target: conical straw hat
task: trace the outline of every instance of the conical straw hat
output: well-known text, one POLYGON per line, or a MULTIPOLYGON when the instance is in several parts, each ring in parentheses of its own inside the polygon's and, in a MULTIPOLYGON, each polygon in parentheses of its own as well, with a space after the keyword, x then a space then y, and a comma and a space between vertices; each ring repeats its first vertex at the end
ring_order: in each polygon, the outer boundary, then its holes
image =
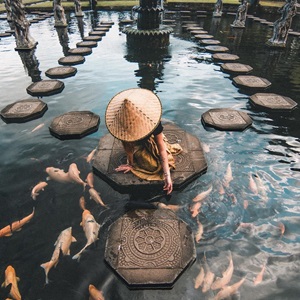
POLYGON ((151 134, 158 125, 160 121, 162 113, 162 108, 160 100, 152 91, 141 88, 132 88, 120 92, 113 97, 108 104, 105 116, 106 125, 110 133, 115 137, 120 140, 128 142, 132 142, 140 140, 151 134))

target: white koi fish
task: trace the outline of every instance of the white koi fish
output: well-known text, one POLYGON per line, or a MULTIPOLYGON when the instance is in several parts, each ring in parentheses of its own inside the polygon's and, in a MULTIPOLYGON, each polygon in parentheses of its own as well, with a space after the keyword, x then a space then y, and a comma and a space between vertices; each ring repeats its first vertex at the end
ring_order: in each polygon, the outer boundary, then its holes
POLYGON ((32 133, 42 128, 42 127, 46 124, 42 123, 38 125, 33 129, 31 130, 31 134, 32 133))
POLYGON ((107 207, 107 205, 103 202, 101 196, 100 198, 100 194, 93 188, 90 188, 89 190, 90 198, 94 200, 97 203, 105 207, 107 207))
POLYGON ((211 289, 214 290, 220 289, 227 285, 230 281, 232 277, 234 268, 233 263, 231 252, 230 253, 229 260, 229 264, 226 270, 222 273, 222 277, 216 279, 211 286, 211 289))
POLYGON ((253 281, 254 285, 257 285, 261 283, 262 282, 264 273, 266 268, 266 264, 264 264, 261 269, 261 270, 254 279, 253 281))
POLYGON ((49 178, 47 179, 51 179, 58 182, 63 183, 71 183, 73 182, 68 173, 64 172, 64 170, 58 168, 52 167, 47 167, 46 170, 47 174, 48 172, 49 178))
POLYGON ((191 205, 190 209, 191 215, 194 219, 199 213, 202 205, 202 202, 200 201, 198 202, 197 202, 192 205, 191 205))
POLYGON ((195 277, 195 281, 194 288, 197 289, 202 285, 204 278, 205 274, 203 266, 202 268, 201 266, 200 271, 196 278, 195 277))
POLYGON ((94 188, 94 177, 93 172, 89 172, 86 178, 87 185, 91 188, 94 188))
POLYGON ((215 295, 214 300, 219 300, 226 299, 237 292, 240 287, 244 282, 246 278, 244 277, 238 282, 230 286, 226 286, 218 292, 216 296, 215 295))
POLYGON ((16 275, 15 269, 10 265, 5 269, 5 281, 2 283, 2 287, 6 287, 11 284, 10 292, 9 293, 11 297, 15 300, 21 300, 21 295, 18 288, 17 282, 20 280, 16 275))
POLYGON ((92 150, 88 155, 86 159, 87 163, 90 163, 93 159, 97 149, 96 148, 92 150))
POLYGON ((229 162, 227 166, 226 173, 225 172, 223 183, 225 187, 228 187, 230 183, 233 179, 232 172, 231 163, 233 162, 229 162))
POLYGON ((200 193, 195 197, 194 197, 192 201, 194 202, 198 202, 203 200, 211 193, 212 189, 212 185, 211 184, 210 188, 207 189, 207 190, 200 193))
POLYGON ((258 193, 261 196, 262 200, 266 202, 268 200, 267 191, 266 187, 263 181, 260 176, 259 176, 257 172, 255 175, 255 180, 257 185, 258 193))
POLYGON ((80 205, 83 210, 82 215, 82 221, 80 224, 83 228, 87 241, 85 246, 75 255, 71 258, 73 259, 77 259, 79 260, 82 253, 86 248, 98 240, 98 236, 100 228, 100 224, 97 223, 90 211, 85 208, 85 201, 83 197, 81 197, 80 200, 80 205))
POLYGON ((75 183, 77 183, 83 185, 83 189, 84 191, 87 184, 87 183, 82 180, 79 175, 80 175, 80 172, 76 164, 77 163, 71 163, 68 170, 68 174, 71 180, 75 183))
POLYGON ((41 183, 40 181, 37 185, 36 184, 33 188, 31 192, 31 196, 33 200, 36 200, 36 198, 39 194, 38 192, 42 190, 43 192, 44 190, 44 188, 49 184, 43 181, 41 183))
POLYGON ((58 264, 59 260, 60 251, 61 251, 63 255, 69 255, 70 253, 70 246, 72 242, 76 242, 76 240, 72 235, 72 228, 70 227, 61 232, 56 241, 54 245, 55 249, 50 260, 50 261, 47 262, 40 265, 44 269, 46 277, 46 284, 48 284, 49 283, 48 276, 50 269, 58 264))
POLYGON ((202 291, 204 293, 205 293, 210 289, 215 277, 215 274, 212 272, 211 271, 206 261, 206 257, 205 260, 205 275, 203 280, 202 291))
POLYGON ((198 228, 195 234, 195 239, 196 243, 199 243, 202 237, 204 229, 203 230, 203 226, 199 220, 197 219, 198 228))

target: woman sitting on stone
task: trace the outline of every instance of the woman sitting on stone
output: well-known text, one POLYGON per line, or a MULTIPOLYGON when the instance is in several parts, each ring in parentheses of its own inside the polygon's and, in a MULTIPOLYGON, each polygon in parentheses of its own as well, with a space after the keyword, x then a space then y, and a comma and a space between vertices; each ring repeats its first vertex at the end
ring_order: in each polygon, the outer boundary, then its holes
POLYGON ((114 96, 109 103, 106 110, 106 125, 110 133, 116 138, 122 141, 123 146, 127 156, 127 163, 119 166, 114 170, 126 173, 131 172, 138 177, 145 180, 164 180, 164 185, 163 189, 169 194, 173 191, 173 185, 170 172, 170 169, 175 169, 175 161, 173 155, 181 153, 182 149, 179 144, 169 144, 163 132, 163 127, 161 123, 162 106, 158 97, 150 90, 139 88, 133 88, 121 92, 114 96))

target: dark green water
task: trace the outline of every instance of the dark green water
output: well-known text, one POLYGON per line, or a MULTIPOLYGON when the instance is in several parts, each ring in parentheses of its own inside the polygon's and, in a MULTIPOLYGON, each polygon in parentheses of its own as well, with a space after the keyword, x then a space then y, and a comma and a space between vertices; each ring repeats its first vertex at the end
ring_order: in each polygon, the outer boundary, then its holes
MULTIPOLYGON (((118 21, 129 13, 101 12, 96 16, 86 12, 84 20, 84 36, 101 20, 113 20, 114 25, 82 65, 76 66, 78 71, 75 77, 64 79, 65 88, 61 94, 42 98, 48 104, 48 110, 42 118, 22 124, 7 124, 0 122, 1 153, 0 166, 0 228, 29 214, 35 206, 34 218, 12 237, 0 238, 0 281, 4 282, 4 271, 7 265, 12 264, 21 280, 18 284, 23 299, 63 300, 68 299, 88 299, 87 287, 91 282, 101 290, 107 299, 212 299, 215 292, 202 293, 193 286, 205 253, 210 269, 219 277, 227 266, 229 249, 233 255, 234 271, 230 285, 246 275, 246 280, 235 297, 241 299, 299 299, 300 187, 300 148, 299 109, 286 113, 268 113, 253 108, 249 102, 249 95, 232 85, 232 76, 222 72, 218 63, 186 32, 182 31, 179 16, 167 51, 160 53, 134 52, 126 48, 126 37, 120 30, 118 21), (206 154, 208 172, 193 182, 182 191, 173 193, 169 203, 184 206, 177 214, 196 232, 198 223, 191 217, 188 207, 195 196, 213 184, 213 191, 205 201, 198 217, 204 227, 204 234, 200 243, 196 245, 197 260, 176 282, 172 290, 130 290, 106 264, 103 259, 108 226, 126 211, 129 195, 119 194, 99 178, 95 178, 95 186, 110 209, 104 209, 91 200, 79 185, 49 181, 46 189, 33 202, 30 190, 40 181, 46 180, 45 168, 51 166, 67 170, 70 163, 77 163, 83 179, 92 168, 84 159, 98 144, 99 139, 107 133, 104 121, 105 108, 109 100, 120 90, 139 86, 156 91, 163 104, 163 118, 171 121, 196 136, 211 149, 206 154), (89 110, 99 115, 102 121, 97 132, 80 140, 61 141, 50 135, 48 127, 54 117, 73 110, 89 110), (204 128, 200 116, 210 108, 226 107, 243 110, 251 116, 254 124, 244 132, 227 132, 204 128), (78 263, 70 258, 84 246, 86 240, 80 224, 82 212, 78 203, 82 195, 86 197, 87 205, 101 227, 98 242, 86 251, 78 263), (54 244, 60 232, 70 226, 77 241, 70 246, 71 256, 65 256, 49 274, 50 284, 45 285, 45 274, 40 264, 49 261, 54 249, 54 244), (248 188, 250 172, 260 174, 264 195, 254 195, 248 188), (220 195, 218 188, 230 161, 234 178, 225 195, 220 195), (262 284, 254 286, 253 279, 266 262, 266 269, 262 284), (251 231, 237 229, 240 222, 250 223, 254 226, 251 231), (285 232, 281 237, 278 223, 285 224, 285 232), (40 123, 45 124, 41 129, 31 132, 40 123), (232 194, 238 200, 232 203, 232 194), (248 208, 243 207, 246 199, 248 208)), ((289 37, 286 49, 279 51, 264 47, 273 32, 270 27, 248 20, 245 30, 233 30, 229 27, 235 16, 224 16, 219 21, 208 17, 198 22, 233 53, 240 56, 239 62, 252 65, 254 75, 266 78, 273 83, 268 91, 290 97, 300 103, 300 37, 289 37)), ((75 48, 81 37, 77 19, 71 14, 68 19, 68 44, 61 45, 51 17, 30 27, 31 36, 39 43, 34 54, 29 58, 30 68, 15 49, 14 37, 0 39, 1 64, 0 71, 1 108, 18 100, 30 98, 25 89, 38 78, 47 79, 45 71, 58 65, 57 60, 63 56, 65 47, 75 48)), ((293 21, 293 29, 299 31, 300 24, 298 15, 293 21)), ((7 21, 0 21, 0 32, 9 29, 7 21)), ((275 16, 264 16, 273 21, 275 16)))

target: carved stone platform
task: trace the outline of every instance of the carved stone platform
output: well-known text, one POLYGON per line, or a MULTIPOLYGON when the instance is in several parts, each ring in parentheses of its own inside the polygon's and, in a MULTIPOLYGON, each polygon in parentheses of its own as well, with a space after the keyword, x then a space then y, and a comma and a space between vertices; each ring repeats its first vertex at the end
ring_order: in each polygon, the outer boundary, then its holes
POLYGON ((63 140, 68 139, 78 139, 97 131, 99 126, 100 121, 100 117, 92 112, 88 111, 73 111, 61 115, 53 119, 49 127, 50 133, 56 137, 63 140))
POLYGON ((250 97, 250 101, 253 106, 261 108, 272 111, 290 111, 297 107, 297 103, 289 97, 283 96, 277 94, 269 93, 256 93, 250 97))
POLYGON ((102 24, 98 25, 95 29, 94 27, 94 30, 105 31, 109 31, 112 26, 104 25, 100 25, 102 24))
POLYGON ((221 70, 228 73, 234 73, 245 74, 249 73, 254 69, 250 66, 245 64, 237 63, 226 63, 221 65, 221 70))
POLYGON ((65 88, 64 83, 58 80, 41 80, 41 81, 33 83, 29 86, 27 88, 27 93, 33 96, 38 96, 36 97, 43 96, 48 96, 60 93, 65 88))
MULTIPOLYGON (((188 25, 187 30, 191 32, 192 31, 196 31, 194 30, 199 31, 197 30, 201 31, 204 31, 202 27, 198 26, 189 26, 188 25)), ((207 33, 206 31, 205 33, 207 33)))
MULTIPOLYGON (((107 182, 115 189, 121 193, 126 193, 135 192, 140 189, 145 190, 158 191, 162 191, 163 181, 149 181, 140 179, 131 173, 124 174, 120 172, 116 172, 115 168, 122 164, 126 163, 126 155, 121 142, 108 133, 100 139, 97 152, 93 161, 93 169, 94 173, 107 182)), ((164 127, 164 132, 170 143, 178 143, 183 147, 183 152, 176 156, 176 169, 171 172, 174 190, 180 190, 196 178, 205 173, 207 169, 207 164, 201 144, 198 138, 190 134, 173 124, 168 123, 163 125, 164 127)))
POLYGON ((51 68, 46 71, 45 70, 45 75, 50 78, 65 78, 75 76, 76 72, 77 74, 77 69, 73 67, 69 66, 63 66, 59 67, 55 67, 51 68))
POLYGON ((83 37, 83 41, 93 41, 95 42, 100 41, 102 40, 102 36, 98 35, 93 35, 95 36, 87 36, 83 37))
POLYGON ((244 130, 252 124, 252 119, 244 112, 231 109, 223 108, 217 108, 215 109, 211 109, 206 112, 202 115, 202 121, 204 125, 212 127, 221 130, 240 131, 244 130))
POLYGON ((13 33, 4 32, 2 33, 0 33, 0 38, 10 37, 12 34, 13 33))
POLYGON ((96 41, 84 41, 76 43, 76 47, 88 47, 93 48, 98 46, 96 45, 98 45, 96 41))
POLYGON ((66 56, 59 59, 58 62, 61 65, 74 65, 81 64, 85 62, 85 58, 83 56, 77 55, 68 55, 70 56, 66 56))
POLYGON ((119 24, 125 25, 128 24, 133 24, 135 21, 131 19, 123 19, 119 21, 119 24))
POLYGON ((129 288, 171 288, 177 279, 196 259, 196 253, 193 234, 189 226, 175 215, 172 211, 165 209, 140 209, 128 212, 122 217, 115 221, 109 228, 104 257, 106 261, 121 278, 125 281, 129 288))
POLYGON ((72 55, 81 55, 83 56, 88 55, 92 53, 92 49, 88 47, 79 47, 77 48, 73 48, 68 50, 68 53, 72 55))
POLYGON ((204 39, 200 40, 200 43, 208 45, 217 45, 221 43, 220 41, 212 39, 204 39))
POLYGON ((215 45, 209 45, 211 46, 206 46, 205 49, 210 52, 226 52, 230 50, 227 47, 215 45))
POLYGON ((101 21, 100 23, 100 26, 107 26, 112 27, 113 24, 114 26, 114 22, 112 21, 107 21, 109 20, 105 21, 101 21))
POLYGON ((205 39, 211 39, 214 37, 212 35, 204 34, 198 34, 193 36, 197 39, 202 39, 200 40, 205 39))
POLYGON ((102 37, 106 35, 106 31, 100 30, 102 31, 98 30, 99 31, 95 30, 90 32, 89 31, 89 36, 102 36, 102 37))
POLYGON ((4 108, 1 110, 0 115, 4 122, 9 123, 21 123, 25 122, 42 117, 47 110, 48 109, 47 104, 42 101, 38 99, 27 99, 23 100, 20 100, 8 105, 4 108))
POLYGON ((233 54, 223 53, 216 53, 212 55, 212 57, 214 60, 225 61, 234 61, 239 59, 239 56, 233 54))
POLYGON ((191 30, 190 33, 194 35, 205 34, 209 33, 208 32, 203 30, 204 29, 200 29, 198 30, 191 30))
POLYGON ((260 77, 248 75, 240 75, 238 76, 233 78, 233 82, 236 86, 248 89, 265 89, 271 86, 271 81, 270 83, 267 79, 260 77))

